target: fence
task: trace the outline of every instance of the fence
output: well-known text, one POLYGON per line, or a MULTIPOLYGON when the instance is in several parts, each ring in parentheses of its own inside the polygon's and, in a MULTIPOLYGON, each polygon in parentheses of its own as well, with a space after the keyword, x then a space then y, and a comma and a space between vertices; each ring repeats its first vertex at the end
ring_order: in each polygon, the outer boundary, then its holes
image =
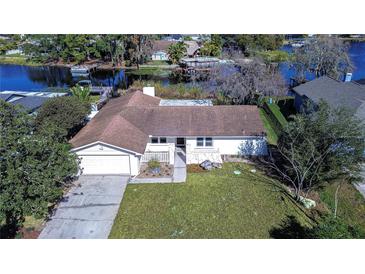
POLYGON ((141 162, 148 162, 151 160, 156 160, 159 162, 165 163, 169 163, 169 152, 145 152, 141 159, 141 162))

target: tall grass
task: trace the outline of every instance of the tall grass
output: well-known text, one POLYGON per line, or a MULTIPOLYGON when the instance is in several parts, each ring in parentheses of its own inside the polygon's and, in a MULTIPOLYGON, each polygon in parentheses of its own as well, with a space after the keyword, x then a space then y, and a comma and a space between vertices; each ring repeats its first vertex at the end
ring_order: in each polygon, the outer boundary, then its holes
POLYGON ((163 98, 174 99, 202 99, 209 98, 209 93, 204 92, 202 88, 196 86, 188 87, 182 83, 176 84, 172 84, 165 86, 159 81, 152 81, 138 80, 133 82, 131 88, 140 89, 147 86, 151 86, 155 87, 156 96, 163 98))

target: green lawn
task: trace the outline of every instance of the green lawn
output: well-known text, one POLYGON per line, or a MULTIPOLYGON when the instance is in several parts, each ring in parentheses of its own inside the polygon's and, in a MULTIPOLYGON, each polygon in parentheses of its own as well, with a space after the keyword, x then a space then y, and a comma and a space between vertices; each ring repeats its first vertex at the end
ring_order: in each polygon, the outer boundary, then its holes
POLYGON ((270 120, 267 115, 265 111, 262 109, 260 109, 260 116, 263 122, 267 135, 267 141, 269 144, 276 145, 278 140, 278 137, 272 125, 271 124, 270 120))
POLYGON ((13 55, 8 56, 4 55, 1 55, 0 58, 0 64, 10 64, 23 65, 34 66, 38 66, 42 64, 33 61, 27 60, 29 59, 25 56, 13 55))
POLYGON ((117 217, 111 231, 110 238, 269 238, 271 229, 278 227, 287 216, 294 216, 304 225, 311 224, 302 209, 295 204, 277 187, 276 182, 259 173, 250 172, 251 166, 244 164, 225 163, 223 169, 218 169, 210 172, 196 173, 189 173, 186 184, 152 184, 128 185, 117 217), (243 171, 241 175, 234 175, 233 171, 239 168, 243 171))

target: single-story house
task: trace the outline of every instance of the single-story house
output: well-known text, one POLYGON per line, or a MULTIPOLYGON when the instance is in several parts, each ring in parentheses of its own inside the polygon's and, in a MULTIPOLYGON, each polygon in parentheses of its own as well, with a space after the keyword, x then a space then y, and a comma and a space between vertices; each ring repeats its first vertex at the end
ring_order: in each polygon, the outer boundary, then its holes
POLYGON ((347 76, 347 80, 343 81, 336 80, 327 76, 323 76, 293 88, 293 91, 295 98, 294 104, 297 111, 302 110, 304 104, 307 100, 317 105, 322 98, 325 101, 332 107, 344 107, 352 111, 356 116, 365 121, 365 86, 351 80, 347 76))
POLYGON ((195 41, 187 41, 183 42, 187 45, 187 57, 194 57, 198 56, 200 47, 199 44, 195 41))
POLYGON ((155 61, 156 60, 167 61, 168 59, 168 49, 172 44, 176 43, 176 41, 162 40, 156 40, 152 42, 152 52, 151 59, 155 61))
POLYGON ((0 99, 4 100, 5 101, 14 105, 19 105, 23 107, 28 113, 33 114, 31 113, 36 113, 37 111, 46 101, 55 96, 64 96, 68 94, 66 93, 61 93, 41 92, 37 92, 15 91, 1 91, 0 94, 0 99))
POLYGON ((138 175, 141 164, 153 159, 173 165, 177 151, 184 153, 186 164, 200 163, 207 159, 216 162, 222 162, 222 155, 266 155, 267 149, 264 129, 257 106, 244 105, 238 106, 188 105, 180 104, 173 106, 160 104, 161 99, 154 95, 154 90, 146 92, 138 91, 129 92, 125 95, 110 100, 99 112, 70 142, 73 147, 72 152, 76 153, 81 160, 81 166, 83 174, 117 174, 138 175))
MULTIPOLYGON (((178 41, 162 40, 156 40, 152 42, 152 52, 151 59, 155 61, 158 60, 167 61, 169 57, 168 54, 168 48, 173 44, 178 43, 178 41)), ((198 55, 200 47, 198 43, 195 41, 184 41, 184 42, 186 46, 186 57, 194 57, 198 55)))
POLYGON ((168 59, 168 53, 164 51, 157 51, 153 53, 151 57, 153 61, 167 61, 168 59))

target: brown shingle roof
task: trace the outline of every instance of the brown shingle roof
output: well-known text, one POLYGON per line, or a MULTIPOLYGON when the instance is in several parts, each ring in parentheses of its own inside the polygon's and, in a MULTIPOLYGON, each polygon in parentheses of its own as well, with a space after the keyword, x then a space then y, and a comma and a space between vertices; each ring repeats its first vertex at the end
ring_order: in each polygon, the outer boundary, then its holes
POLYGON ((255 136, 263 134, 264 130, 263 124, 260 118, 257 106, 182 106, 178 107, 166 106, 159 106, 159 98, 143 95, 139 90, 116 99, 112 99, 70 142, 74 147, 78 147, 98 141, 100 141, 143 154, 150 135, 157 136, 255 136))
POLYGON ((156 107, 127 107, 122 110, 121 115, 137 127, 141 129, 147 134, 157 136, 250 136, 263 134, 264 130, 263 125, 256 106, 165 106, 160 106, 156 107))
POLYGON ((175 41, 160 40, 156 40, 152 42, 152 49, 154 52, 159 51, 163 51, 167 52, 169 46, 176 43, 175 41))

